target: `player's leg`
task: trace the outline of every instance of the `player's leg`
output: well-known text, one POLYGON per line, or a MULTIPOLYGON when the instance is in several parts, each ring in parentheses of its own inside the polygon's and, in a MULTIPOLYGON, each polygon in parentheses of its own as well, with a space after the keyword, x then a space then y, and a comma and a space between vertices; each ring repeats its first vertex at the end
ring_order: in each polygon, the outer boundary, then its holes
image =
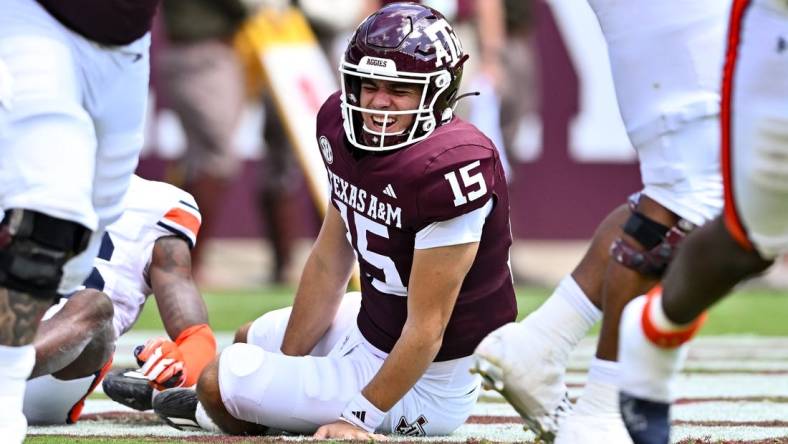
POLYGON ((112 303, 107 296, 100 292, 90 289, 80 291, 49 309, 45 315, 33 343, 36 350, 36 364, 25 391, 24 414, 30 424, 58 424, 73 423, 79 418, 84 400, 101 379, 102 371, 111 360, 114 349, 115 333, 112 325, 113 309, 112 303))
MULTIPOLYGON (((346 340, 327 357, 294 357, 266 351, 260 347, 248 344, 234 344, 223 351, 215 364, 203 373, 197 387, 200 404, 197 409, 203 408, 214 423, 227 433, 239 434, 263 431, 262 426, 298 433, 314 433, 319 426, 335 421, 346 405, 374 375, 384 359, 371 353, 357 329, 352 329, 346 336, 346 340)), ((158 413, 169 409, 169 392, 163 392, 154 399, 154 408, 158 413)))
POLYGON ((77 292, 67 299, 61 299, 61 303, 53 307, 46 313, 33 342, 36 352, 36 363, 30 377, 35 378, 39 376, 53 374, 60 379, 73 379, 89 375, 99 370, 111 358, 114 351, 115 335, 112 321, 114 312, 111 300, 102 292, 91 289, 85 289, 77 292))
POLYGON ((24 413, 29 423, 39 425, 58 425, 75 423, 79 420, 86 399, 98 385, 111 366, 112 362, 111 357, 95 370, 89 373, 81 373, 85 376, 72 376, 60 377, 53 375, 44 375, 30 380, 27 384, 24 403, 24 413))
POLYGON ((609 214, 598 227, 584 256, 572 273, 565 277, 543 305, 520 322, 508 324, 489 334, 476 349, 476 370, 484 376, 488 385, 501 392, 525 419, 528 426, 544 439, 550 439, 557 431, 560 420, 568 411, 569 404, 565 400, 567 391, 564 376, 570 353, 591 328, 601 317, 603 277, 610 257, 610 244, 622 235, 621 227, 630 215, 627 205, 623 205, 609 214), (537 361, 544 364, 537 366, 531 364, 537 361))
POLYGON ((734 4, 729 31, 730 35, 722 102, 723 173, 725 177, 725 214, 690 236, 665 278, 663 292, 638 298, 628 305, 622 318, 621 352, 622 368, 622 409, 630 432, 637 443, 663 443, 669 440, 668 407, 673 395, 671 385, 681 366, 685 342, 691 338, 698 326, 700 314, 732 289, 735 284, 766 269, 774 256, 788 249, 788 204, 785 199, 788 188, 788 169, 784 153, 788 152, 788 114, 784 105, 788 92, 788 62, 769 49, 772 42, 778 42, 788 25, 788 6, 781 10, 762 7, 755 3, 737 0, 734 4), (745 112, 732 113, 732 109, 745 109, 745 112))
MULTIPOLYGON (((264 432, 265 428, 252 422, 239 420, 228 414, 219 394, 219 361, 218 359, 202 372, 198 387, 201 403, 196 405, 196 397, 183 391, 158 394, 153 406, 156 411, 172 425, 176 427, 193 427, 195 422, 204 428, 211 429, 215 427, 210 418, 215 418, 216 423, 223 430, 232 434, 258 434, 264 432), (211 412, 210 417, 206 416, 206 411, 211 412)), ((245 324, 236 331, 234 343, 249 344, 256 347, 248 350, 253 350, 258 347, 269 353, 280 354, 280 350, 291 311, 291 306, 266 313, 254 321, 245 324)), ((346 337, 349 330, 354 327, 360 304, 360 293, 352 292, 345 295, 339 307, 333 323, 313 349, 309 356, 326 356, 340 340, 346 337)), ((115 381, 123 375, 110 375, 115 381)))
MULTIPOLYGON (((291 306, 266 313, 257 319, 241 327, 235 334, 235 342, 243 342, 258 346, 269 352, 279 353, 291 311, 291 306)), ((357 292, 349 292, 343 298, 331 325, 309 354, 311 356, 326 356, 334 347, 338 341, 344 337, 349 329, 354 326, 361 305, 361 294, 357 292)))
POLYGON ((236 435, 259 435, 268 432, 268 427, 252 422, 237 419, 228 412, 222 400, 219 384, 219 357, 205 368, 198 382, 197 394, 199 403, 195 407, 195 421, 204 428, 206 420, 203 415, 207 416, 218 428, 226 433, 236 435))
POLYGON ((35 2, 12 0, 5 3, 0 18, 0 115, 0 206, 6 212, 0 229, 1 285, 5 290, 0 298, 0 362, 0 432, 7 442, 19 442, 24 435, 24 418, 21 413, 22 398, 26 380, 34 364, 34 350, 31 344, 43 312, 57 299, 57 289, 65 282, 82 281, 90 268, 68 270, 64 264, 73 256, 84 250, 90 230, 96 228, 96 217, 90 201, 90 185, 94 170, 95 141, 91 121, 82 106, 83 90, 69 43, 69 32, 35 2))
POLYGON ((620 383, 622 412, 631 432, 639 430, 641 438, 635 442, 661 442, 657 441, 642 441, 643 436, 667 438, 667 412, 672 393, 671 386, 683 361, 685 348, 680 346, 691 338, 701 323, 696 321, 703 311, 725 295, 740 281, 766 269, 772 262, 763 259, 753 250, 746 250, 731 237, 722 220, 718 218, 693 232, 682 245, 682 250, 670 267, 663 282, 661 292, 658 287, 647 296, 641 296, 629 303, 622 315, 620 345, 621 368, 620 383), (644 331, 644 321, 653 327, 644 331))
POLYGON ((116 221, 122 211, 122 202, 137 164, 140 151, 143 146, 145 118, 149 83, 149 57, 150 35, 149 34, 125 46, 112 48, 98 47, 86 41, 78 41, 79 49, 85 54, 83 61, 88 83, 101 86, 101 92, 89 96, 86 105, 95 125, 97 145, 96 156, 96 169, 92 184, 92 202, 98 218, 99 226, 94 235, 99 245, 106 226, 116 221))
POLYGON ((579 436, 587 436, 588 430, 593 428, 601 443, 613 435, 625 435, 618 411, 618 375, 617 356, 618 324, 623 306, 637 295, 645 293, 658 282, 684 238, 697 225, 701 225, 718 213, 722 202, 717 150, 718 129, 716 116, 710 115, 685 124, 676 132, 663 135, 651 142, 638 147, 644 184, 644 189, 623 227, 624 235, 613 244, 605 276, 603 317, 596 357, 592 360, 585 389, 575 406, 571 419, 567 421, 557 442, 571 442, 579 436))
MULTIPOLYGON (((589 365, 588 377, 583 392, 574 406, 572 414, 564 423, 556 439, 556 443, 568 443, 575 442, 582 437, 587 437, 589 442, 628 442, 628 437, 621 421, 618 406, 618 367, 614 353, 609 346, 610 341, 617 337, 617 328, 610 328, 612 322, 616 322, 625 303, 634 295, 641 294, 650 288, 657 282, 657 278, 647 270, 639 269, 630 262, 623 264, 615 259, 621 259, 614 246, 611 258, 602 274, 604 283, 602 293, 604 301, 603 308, 603 317, 597 353, 589 365), (588 434, 589 430, 593 430, 594 441, 588 434)), ((664 230, 673 225, 678 218, 673 213, 646 196, 641 195, 625 223, 623 232, 614 244, 627 249, 630 255, 646 254, 658 244, 664 242, 664 230), (628 229, 634 221, 640 222, 644 220, 658 229, 659 234, 654 235, 653 240, 641 239, 643 235, 634 230, 628 229), (644 244, 647 240, 656 244, 644 244)))
MULTIPOLYGON (((259 347, 247 344, 235 344, 223 351, 217 362, 202 374, 197 390, 198 403, 194 408, 193 418, 201 425, 204 421, 203 412, 225 432, 235 434, 259 433, 268 428, 297 433, 313 433, 322 425, 336 421, 348 404, 374 376, 384 361, 384 354, 373 349, 354 327, 327 357, 294 357, 268 352, 259 347)), ((380 433, 397 433, 418 436, 444 435, 455 431, 470 415, 479 393, 479 379, 468 371, 472 361, 470 356, 449 361, 433 363, 416 385, 383 417, 383 421, 376 431, 380 433)), ((169 390, 154 398, 154 407, 158 412, 169 395, 169 390)))

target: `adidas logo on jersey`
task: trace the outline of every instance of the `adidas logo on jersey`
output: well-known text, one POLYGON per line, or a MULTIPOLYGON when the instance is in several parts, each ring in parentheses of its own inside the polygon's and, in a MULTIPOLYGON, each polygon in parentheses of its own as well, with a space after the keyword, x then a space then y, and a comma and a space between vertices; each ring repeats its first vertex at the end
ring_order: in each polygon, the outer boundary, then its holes
POLYGON ((351 413, 361 421, 363 422, 365 421, 366 411, 352 411, 351 413))
POLYGON ((389 184, 384 188, 383 193, 384 194, 395 199, 398 197, 396 195, 391 184, 389 184))

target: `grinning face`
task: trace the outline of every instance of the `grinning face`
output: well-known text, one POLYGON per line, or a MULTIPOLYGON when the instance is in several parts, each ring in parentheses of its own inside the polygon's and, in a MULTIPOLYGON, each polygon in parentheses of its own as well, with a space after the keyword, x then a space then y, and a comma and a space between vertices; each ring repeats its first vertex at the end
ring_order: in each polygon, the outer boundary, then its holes
MULTIPOLYGON (((374 79, 362 79, 359 105, 363 108, 382 111, 406 111, 418 109, 422 93, 422 85, 374 79)), ((381 113, 369 113, 361 112, 365 130, 374 134, 395 135, 400 134, 409 129, 414 119, 414 114, 390 114, 386 116, 381 113)))

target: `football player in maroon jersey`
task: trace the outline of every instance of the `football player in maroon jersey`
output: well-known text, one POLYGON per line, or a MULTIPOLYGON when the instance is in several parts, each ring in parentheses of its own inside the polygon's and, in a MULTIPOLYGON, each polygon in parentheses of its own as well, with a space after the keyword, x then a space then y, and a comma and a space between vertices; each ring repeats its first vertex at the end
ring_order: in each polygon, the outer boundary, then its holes
POLYGON ((466 421, 479 394, 480 378, 469 373, 473 349, 486 334, 516 317, 516 307, 508 260, 511 241, 506 183, 496 149, 485 135, 452 114, 466 56, 449 23, 435 9, 413 4, 397 2, 371 14, 356 30, 341 61, 342 89, 327 99, 317 117, 317 141, 328 173, 330 201, 322 227, 303 273, 292 308, 267 314, 238 331, 238 340, 202 373, 196 396, 185 390, 165 391, 154 399, 154 410, 173 421, 186 418, 208 427, 211 420, 227 433, 260 433, 269 428, 313 434, 319 438, 359 439, 382 438, 377 434, 436 435, 449 434, 466 421), (352 270, 357 262, 361 273, 361 295, 345 294, 352 270))

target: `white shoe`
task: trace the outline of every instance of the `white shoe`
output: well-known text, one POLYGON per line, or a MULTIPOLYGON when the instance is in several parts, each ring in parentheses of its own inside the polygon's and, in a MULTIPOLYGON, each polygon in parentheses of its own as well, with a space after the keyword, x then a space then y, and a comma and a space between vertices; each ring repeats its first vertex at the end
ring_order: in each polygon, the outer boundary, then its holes
POLYGON ((563 422, 555 440, 555 444, 632 444, 632 441, 620 415, 589 415, 573 414, 563 422))
POLYGON ((474 352, 474 371, 483 377, 485 388, 497 391, 509 402, 525 421, 526 427, 535 433, 538 441, 549 443, 553 441, 563 419, 572 411, 564 378, 570 350, 565 350, 559 345, 546 340, 538 326, 526 318, 523 322, 506 324, 494 331, 483 340, 474 352))

